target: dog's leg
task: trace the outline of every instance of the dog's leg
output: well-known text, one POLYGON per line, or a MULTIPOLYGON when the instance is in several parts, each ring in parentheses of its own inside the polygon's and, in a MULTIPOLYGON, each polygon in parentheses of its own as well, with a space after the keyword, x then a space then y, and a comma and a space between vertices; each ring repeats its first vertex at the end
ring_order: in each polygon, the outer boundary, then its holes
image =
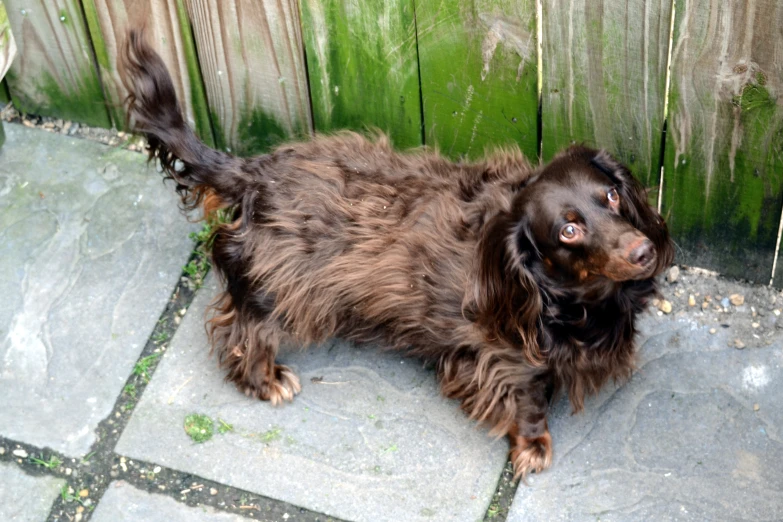
POLYGON ((511 447, 510 456, 514 467, 515 477, 525 477, 530 471, 538 473, 551 466, 552 456, 552 441, 546 418, 549 402, 546 383, 540 379, 536 379, 521 386, 521 391, 518 395, 517 419, 508 432, 511 447))
POLYGON ((270 318, 255 318, 246 313, 242 314, 234 307, 230 296, 226 292, 214 307, 217 313, 209 322, 210 335, 221 366, 227 371, 226 379, 234 383, 240 391, 249 396, 268 401, 275 405, 292 400, 301 389, 299 380, 292 370, 286 366, 274 363, 281 339, 285 334, 276 322, 270 318))
POLYGON ((551 387, 549 374, 543 369, 532 368, 523 360, 521 354, 504 351, 480 350, 476 352, 464 352, 443 357, 439 362, 438 370, 442 391, 447 397, 461 400, 461 406, 473 419, 490 424, 492 434, 509 436, 511 447, 511 455, 516 477, 525 476, 531 472, 540 472, 551 465, 552 455, 552 444, 546 421, 551 387))

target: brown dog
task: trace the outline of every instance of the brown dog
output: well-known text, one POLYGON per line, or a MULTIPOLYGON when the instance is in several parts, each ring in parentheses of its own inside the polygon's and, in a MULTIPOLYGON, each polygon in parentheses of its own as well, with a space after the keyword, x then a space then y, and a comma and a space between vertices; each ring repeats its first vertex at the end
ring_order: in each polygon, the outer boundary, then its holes
POLYGON ((274 362, 280 343, 307 344, 338 336, 360 342, 376 341, 434 362, 444 395, 458 399, 470 417, 489 424, 496 435, 509 434, 516 475, 548 468, 552 453, 546 417, 549 402, 556 389, 566 389, 575 411, 582 409, 585 394, 596 392, 607 380, 628 377, 634 365, 634 319, 657 289, 653 278, 672 261, 673 252, 666 226, 658 213, 647 205, 644 191, 624 167, 604 152, 573 146, 544 167, 533 168, 517 150, 501 151, 478 163, 452 163, 431 150, 398 155, 382 135, 370 140, 350 132, 282 146, 270 154, 244 160, 204 146, 183 121, 166 67, 138 33, 131 33, 122 54, 123 78, 130 92, 127 109, 136 129, 147 135, 150 157, 158 159, 168 177, 173 179, 187 209, 201 206, 206 216, 220 209, 231 209, 233 221, 216 229, 212 261, 226 288, 214 305, 215 314, 208 324, 211 341, 229 380, 248 395, 280 404, 300 392, 300 381, 290 369, 274 362))

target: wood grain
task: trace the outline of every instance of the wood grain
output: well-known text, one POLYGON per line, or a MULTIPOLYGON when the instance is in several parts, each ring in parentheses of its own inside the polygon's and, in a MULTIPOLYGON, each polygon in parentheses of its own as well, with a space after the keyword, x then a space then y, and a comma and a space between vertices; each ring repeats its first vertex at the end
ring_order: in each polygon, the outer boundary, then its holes
MULTIPOLYGON (((7 13, 2 0, 0 0, 0 81, 1 83, 14 58, 17 50, 7 13)), ((0 96, 6 95, 6 88, 4 85, 0 87, 0 96)))
POLYGON ((718 0, 680 0, 677 5, 672 62, 672 81, 670 99, 670 122, 667 134, 663 210, 672 231, 682 250, 680 258, 682 262, 714 269, 728 275, 766 283, 770 280, 783 196, 783 4, 776 0, 748 0, 744 2, 725 2, 718 0))
POLYGON ((537 121, 538 117, 536 32, 535 0, 417 0, 416 7, 423 105, 427 144, 436 146, 451 157, 480 157, 486 149, 509 143, 516 143, 529 158, 537 158, 538 149, 537 121))
POLYGON ((198 135, 209 144, 214 144, 204 90, 186 8, 182 0, 83 0, 84 9, 90 30, 104 85, 109 100, 113 123, 118 128, 124 128, 125 117, 122 105, 127 93, 122 85, 117 69, 117 56, 129 29, 145 26, 147 39, 166 64, 172 77, 180 104, 190 125, 195 128, 198 135))
POLYGON ((574 142, 582 142, 592 146, 605 148, 629 166, 636 176, 648 186, 658 187, 660 172, 660 154, 665 94, 665 83, 671 20, 671 0, 547 0, 543 4, 542 152, 546 161, 558 151, 574 142))
POLYGON ((5 4, 18 49, 18 54, 7 75, 7 80, 15 106, 25 112, 74 120, 96 126, 108 127, 110 123, 102 90, 79 0, 6 0, 5 4))
POLYGON ((317 132, 346 128, 361 130, 375 126, 388 133, 396 147, 405 148, 420 145, 422 141, 421 114, 414 8, 412 0, 300 0, 303 34, 309 73, 314 125, 317 132))
POLYGON ((188 5, 217 142, 219 146, 240 155, 250 155, 266 151, 272 146, 287 138, 305 136, 312 128, 298 7, 295 0, 189 0, 188 5))

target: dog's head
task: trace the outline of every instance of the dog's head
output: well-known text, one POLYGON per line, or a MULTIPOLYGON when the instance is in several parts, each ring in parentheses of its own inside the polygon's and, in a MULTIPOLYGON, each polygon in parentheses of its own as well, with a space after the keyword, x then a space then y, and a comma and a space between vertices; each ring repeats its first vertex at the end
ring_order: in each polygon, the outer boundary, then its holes
MULTIPOLYGON (((493 336, 521 342, 525 354, 531 362, 542 363, 536 335, 543 306, 543 296, 554 297, 559 295, 574 302, 588 302, 604 299, 623 288, 627 282, 648 280, 661 273, 673 260, 673 249, 666 226, 659 213, 648 205, 645 190, 626 168, 604 151, 574 146, 559 155, 531 177, 517 193, 510 213, 498 215, 488 224, 480 248, 479 277, 475 295, 479 319, 493 336)), ((647 285, 652 292, 655 285, 647 285)))
POLYGON ((659 274, 672 262, 673 250, 666 226, 660 215, 647 204, 646 192, 625 167, 605 152, 575 145, 556 157, 535 176, 519 194, 514 207, 514 247, 521 262, 537 260, 548 277, 567 287, 648 279, 659 274))

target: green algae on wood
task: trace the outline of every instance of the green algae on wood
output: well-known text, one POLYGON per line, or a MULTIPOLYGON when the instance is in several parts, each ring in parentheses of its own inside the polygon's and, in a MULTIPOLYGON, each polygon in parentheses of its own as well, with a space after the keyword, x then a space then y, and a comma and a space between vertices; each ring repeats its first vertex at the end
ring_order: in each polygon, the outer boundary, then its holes
POLYGON ((235 0, 230 2, 188 2, 188 12, 190 16, 217 145, 221 148, 243 156, 264 152, 284 139, 303 137, 312 129, 298 8, 296 0, 235 0))
POLYGON ((677 5, 673 43, 669 121, 665 157, 663 212, 679 248, 679 261, 716 270, 727 275, 764 283, 770 281, 783 199, 783 32, 783 5, 773 0, 756 0, 745 3, 727 3, 716 0, 684 0, 677 5))
POLYGON ((647 187, 659 186, 661 138, 663 127, 666 70, 671 22, 671 0, 553 0, 543 3, 542 24, 543 37, 542 134, 542 156, 546 161, 559 151, 575 142, 606 149, 627 165, 647 187))
POLYGON ((416 14, 426 144, 435 146, 451 157, 480 157, 486 149, 505 144, 517 144, 530 159, 536 158, 538 143, 537 127, 538 113, 535 0, 416 0, 416 14))
POLYGON ((115 127, 125 130, 125 117, 122 104, 127 94, 117 71, 118 53, 124 43, 128 30, 145 26, 147 41, 162 58, 172 78, 180 105, 188 122, 196 131, 200 138, 210 145, 215 145, 190 26, 185 7, 181 0, 123 0, 119 1, 101 0, 83 0, 85 16, 89 27, 115 127))
POLYGON ((422 141, 420 95, 413 0, 300 0, 303 33, 309 74, 315 131, 327 131, 345 128, 360 130, 375 127, 389 134, 396 148, 406 148, 421 145, 422 141))
POLYGON ((0 103, 6 104, 10 102, 11 100, 10 92, 7 85, 6 81, 0 81, 0 103))
POLYGON ((78 0, 57 0, 49 2, 31 2, 19 0, 5 0, 8 14, 19 52, 7 76, 8 85, 15 105, 20 111, 73 120, 99 127, 110 127, 110 121, 94 57, 78 0))

